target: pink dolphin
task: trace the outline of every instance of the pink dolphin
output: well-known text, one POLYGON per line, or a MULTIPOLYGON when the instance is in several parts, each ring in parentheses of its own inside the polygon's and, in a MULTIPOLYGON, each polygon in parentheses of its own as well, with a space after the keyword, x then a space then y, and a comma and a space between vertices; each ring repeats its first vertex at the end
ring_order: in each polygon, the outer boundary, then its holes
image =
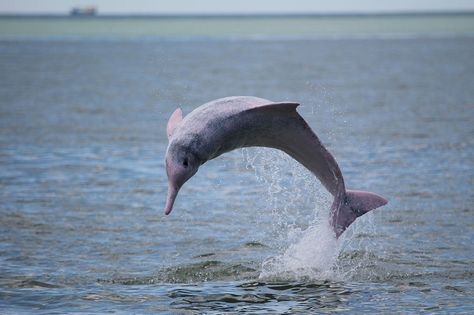
POLYGON ((215 158, 226 152, 243 147, 267 147, 279 149, 291 156, 314 174, 334 197, 331 209, 330 222, 338 238, 356 218, 387 203, 386 199, 374 193, 354 190, 346 190, 343 177, 337 163, 305 121, 296 111, 298 103, 290 102, 281 102, 277 103, 261 98, 245 96, 223 98, 209 102, 195 109, 183 119, 180 107, 171 116, 166 127, 169 143, 166 154, 166 168, 169 186, 165 210, 167 215, 171 212, 178 192, 184 183, 196 173, 199 167, 207 161, 215 158))

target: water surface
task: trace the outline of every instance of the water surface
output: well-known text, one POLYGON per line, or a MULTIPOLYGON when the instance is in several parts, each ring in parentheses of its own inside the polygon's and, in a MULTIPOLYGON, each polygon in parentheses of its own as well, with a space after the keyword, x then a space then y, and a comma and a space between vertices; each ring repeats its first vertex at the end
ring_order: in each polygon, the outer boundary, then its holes
POLYGON ((263 41, 247 35, 241 38, 150 36, 69 36, 76 32, 67 29, 36 36, 29 29, 26 37, 3 29, 0 44, 0 199, 0 305, 3 313, 103 313, 107 311, 145 313, 167 312, 214 313, 245 311, 253 313, 364 312, 436 313, 471 313, 473 309, 474 225, 473 196, 474 132, 474 42, 469 29, 446 36, 429 36, 418 30, 415 37, 361 37, 342 32, 339 39, 266 37, 263 41), (331 198, 316 178, 284 154, 270 149, 237 150, 205 164, 181 191, 171 216, 162 215, 167 185, 163 159, 167 143, 165 128, 168 117, 178 105, 187 113, 204 102, 229 95, 254 95, 277 101, 289 100, 302 102, 298 110, 337 159, 349 188, 375 191, 387 197, 391 203, 359 219, 336 243, 326 225, 331 198))

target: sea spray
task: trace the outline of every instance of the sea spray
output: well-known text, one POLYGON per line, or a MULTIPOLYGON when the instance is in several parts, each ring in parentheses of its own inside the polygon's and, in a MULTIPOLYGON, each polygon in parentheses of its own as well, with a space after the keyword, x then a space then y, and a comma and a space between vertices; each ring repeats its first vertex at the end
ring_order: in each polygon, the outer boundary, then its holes
POLYGON ((305 230, 295 229, 289 233, 289 239, 294 240, 283 253, 268 259, 262 263, 262 269, 259 278, 263 280, 280 280, 284 281, 301 280, 309 279, 310 280, 322 279, 339 280, 339 278, 335 268, 340 249, 340 244, 335 238, 332 229, 327 222, 319 221, 305 230))
POLYGON ((367 260, 370 255, 368 250, 371 242, 363 235, 371 233, 374 228, 371 213, 365 216, 337 240, 329 223, 329 211, 333 197, 325 190, 316 177, 286 154, 278 150, 258 148, 244 148, 242 152, 247 168, 253 170, 257 179, 267 185, 265 209, 256 209, 266 216, 270 215, 272 223, 269 240, 271 246, 277 249, 278 254, 263 260, 259 278, 264 281, 321 280, 340 280, 352 278, 362 268, 367 265, 367 260), (343 255, 344 251, 358 253, 354 259, 343 255))
POLYGON ((266 193, 263 197, 265 201, 262 209, 257 209, 263 216, 271 218, 271 236, 269 240, 271 246, 283 251, 291 242, 288 232, 296 228, 308 228, 311 223, 323 216, 327 217, 330 204, 330 194, 322 188, 318 180, 301 165, 281 151, 264 148, 247 148, 242 150, 248 168, 253 170, 258 181, 263 182, 266 187, 266 193), (319 207, 314 205, 324 205, 319 207))

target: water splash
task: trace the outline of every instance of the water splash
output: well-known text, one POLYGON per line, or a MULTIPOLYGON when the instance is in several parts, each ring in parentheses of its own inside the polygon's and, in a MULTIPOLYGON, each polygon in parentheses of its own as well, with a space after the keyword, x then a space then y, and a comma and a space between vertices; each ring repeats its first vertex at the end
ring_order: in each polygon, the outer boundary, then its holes
POLYGON ((340 250, 340 244, 335 238, 332 230, 327 221, 318 221, 305 230, 301 230, 296 228, 289 233, 289 237, 293 241, 282 254, 268 259, 263 262, 261 272, 259 278, 265 280, 275 280, 275 279, 288 281, 310 279, 310 280, 323 279, 339 280, 336 265, 340 250))
POLYGON ((332 196, 322 188, 318 180, 301 165, 284 153, 278 150, 258 148, 246 148, 242 150, 247 169, 253 170, 258 181, 263 182, 266 187, 264 209, 256 209, 262 212, 262 216, 271 217, 271 222, 272 228, 270 241, 271 245, 280 249, 286 248, 289 244, 289 232, 296 228, 307 228, 315 221, 320 220, 322 216, 327 217, 328 211, 332 196), (315 204, 320 206, 315 208, 315 204))
POLYGON ((272 228, 269 243, 280 253, 275 256, 267 258, 263 261, 259 278, 264 281, 323 280, 333 280, 338 281, 352 277, 361 266, 365 266, 365 255, 359 256, 353 261, 345 261, 341 263, 339 260, 343 251, 356 251, 360 248, 369 246, 367 239, 358 237, 363 229, 370 234, 371 230, 367 231, 364 226, 373 226, 373 220, 368 216, 362 220, 364 224, 357 224, 337 241, 329 222, 329 211, 332 200, 332 196, 324 189, 316 177, 298 163, 282 152, 276 150, 247 148, 241 151, 246 162, 246 167, 253 170, 258 180, 264 183, 267 187, 265 199, 265 212, 266 216, 270 207, 272 228))

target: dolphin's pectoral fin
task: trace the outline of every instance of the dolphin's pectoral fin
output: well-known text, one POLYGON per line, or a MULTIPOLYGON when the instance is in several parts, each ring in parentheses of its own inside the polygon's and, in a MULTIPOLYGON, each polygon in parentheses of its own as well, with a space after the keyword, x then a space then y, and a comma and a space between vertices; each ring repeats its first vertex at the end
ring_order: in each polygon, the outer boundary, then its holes
POLYGON ((177 108, 170 117, 167 124, 167 133, 168 139, 170 139, 174 130, 181 121, 182 121, 183 117, 181 108, 177 108))

